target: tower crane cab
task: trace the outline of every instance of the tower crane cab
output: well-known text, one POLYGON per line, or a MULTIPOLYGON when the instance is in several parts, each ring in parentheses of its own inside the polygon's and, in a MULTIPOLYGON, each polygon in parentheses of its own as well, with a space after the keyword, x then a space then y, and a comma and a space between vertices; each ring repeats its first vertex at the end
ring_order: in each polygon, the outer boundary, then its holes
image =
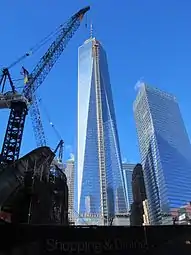
POLYGON ((27 107, 29 104, 29 103, 26 97, 16 91, 15 92, 11 91, 9 91, 5 93, 0 93, 0 109, 6 109, 6 108, 10 109, 12 104, 12 103, 19 102, 26 103, 27 107))

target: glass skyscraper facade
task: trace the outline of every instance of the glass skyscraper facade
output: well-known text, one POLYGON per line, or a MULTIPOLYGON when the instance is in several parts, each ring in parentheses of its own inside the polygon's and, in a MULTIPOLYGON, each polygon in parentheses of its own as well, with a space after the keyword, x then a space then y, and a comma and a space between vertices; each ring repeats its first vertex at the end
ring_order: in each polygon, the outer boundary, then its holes
POLYGON ((65 172, 67 178, 68 192, 69 193, 68 200, 68 216, 70 223, 76 222, 75 221, 75 217, 76 217, 74 209, 74 158, 72 154, 71 153, 71 158, 67 160, 65 169, 64 173, 65 172))
POLYGON ((122 169, 119 145, 116 123, 113 101, 107 62, 106 54, 100 43, 95 38, 91 38, 84 43, 79 49, 78 56, 78 132, 77 159, 77 171, 78 213, 81 219, 80 224, 89 220, 90 224, 107 225, 109 219, 119 213, 123 213, 127 211, 126 202, 124 191, 122 169))
POLYGON ((184 124, 176 98, 172 95, 155 88, 143 84, 139 90, 137 97, 134 103, 134 112, 141 155, 147 195, 149 206, 149 215, 151 224, 161 224, 163 215, 170 213, 174 208, 178 208, 186 204, 190 201, 191 197, 191 146, 184 124))
POLYGON ((132 184, 132 178, 133 170, 136 165, 134 164, 126 163, 122 163, 122 166, 124 178, 124 183, 125 191, 127 202, 127 207, 128 211, 130 210, 131 206, 131 205, 133 202, 132 184))

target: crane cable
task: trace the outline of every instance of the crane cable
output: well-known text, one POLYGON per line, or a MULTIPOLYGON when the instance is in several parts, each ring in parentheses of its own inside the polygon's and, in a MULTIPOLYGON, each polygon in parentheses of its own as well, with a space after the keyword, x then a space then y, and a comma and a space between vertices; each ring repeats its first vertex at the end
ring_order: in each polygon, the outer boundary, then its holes
MULTIPOLYGON (((8 66, 8 69, 12 68, 14 66, 19 63, 26 58, 32 55, 38 51, 41 48, 55 36, 59 33, 62 28, 63 30, 63 26, 64 28, 65 23, 61 25, 55 30, 50 33, 38 43, 29 49, 29 51, 25 53, 25 54, 18 58, 18 59, 8 66)), ((45 115, 49 123, 53 129, 55 133, 59 140, 63 140, 60 134, 53 123, 52 122, 50 117, 43 103, 43 106, 42 103, 42 99, 39 99, 39 102, 43 108, 45 115)), ((85 225, 89 225, 78 213, 75 209, 73 209, 73 213, 78 215, 79 218, 81 218, 85 225)), ((87 17, 86 19, 86 23, 85 25, 87 29, 87 17)), ((23 79, 17 79, 14 81, 19 81, 23 79)))
POLYGON ((65 24, 66 23, 62 24, 53 31, 50 33, 45 37, 38 43, 29 49, 29 51, 25 53, 25 54, 18 58, 18 59, 8 66, 8 69, 12 68, 14 66, 19 63, 26 58, 34 54, 35 53, 48 42, 60 32, 60 30, 62 30, 65 25, 65 24))
POLYGON ((60 134, 58 130, 55 126, 51 120, 50 115, 49 115, 47 110, 44 105, 43 103, 42 105, 42 99, 38 99, 40 104, 41 104, 41 106, 49 123, 54 131, 56 135, 59 140, 63 140, 61 135, 60 134))
MULTIPOLYGON (((60 25, 53 31, 46 36, 36 44, 32 47, 30 48, 28 52, 24 52, 26 53, 20 57, 15 61, 6 68, 9 69, 10 69, 22 61, 26 58, 34 54, 35 53, 41 48, 54 37, 59 33, 60 33, 61 30, 65 28, 64 27, 66 23, 65 21, 65 23, 60 25)), ((3 67, 0 71, 1 72, 0 75, 0 79, 3 75, 3 72, 2 72, 4 68, 3 67)), ((17 79, 18 81, 21 79, 17 79)))
MULTIPOLYGON (((59 139, 59 140, 63 140, 60 134, 57 129, 56 129, 54 125, 51 121, 50 115, 48 114, 47 110, 44 105, 43 103, 42 105, 42 99, 39 99, 39 103, 41 104, 41 108, 42 107, 46 117, 49 123, 53 129, 55 133, 59 139)), ((82 217, 81 217, 75 209, 73 209, 73 213, 76 214, 77 214, 78 218, 82 220, 83 221, 85 225, 89 225, 87 221, 82 217)))
MULTIPOLYGON (((43 103, 42 105, 42 99, 39 99, 39 103, 41 104, 41 108, 42 107, 46 117, 49 123, 53 129, 55 133, 59 139, 59 140, 63 140, 60 134, 57 129, 56 129, 54 125, 51 121, 50 115, 48 114, 47 110, 44 105, 43 103)), ((77 214, 78 218, 82 220, 85 225, 89 225, 87 221, 82 217, 81 217, 77 211, 73 208, 73 213, 76 214, 77 214)))
MULTIPOLYGON (((39 103, 41 104, 41 108, 42 107, 46 117, 49 123, 53 129, 55 133, 59 139, 59 140, 63 140, 60 134, 57 129, 56 129, 54 125, 51 121, 50 115, 48 114, 47 110, 44 105, 43 103, 42 105, 42 99, 39 99, 39 103)), ((73 213, 76 214, 77 214, 78 218, 82 220, 85 225, 89 225, 87 221, 79 215, 77 211, 73 208, 73 213)))

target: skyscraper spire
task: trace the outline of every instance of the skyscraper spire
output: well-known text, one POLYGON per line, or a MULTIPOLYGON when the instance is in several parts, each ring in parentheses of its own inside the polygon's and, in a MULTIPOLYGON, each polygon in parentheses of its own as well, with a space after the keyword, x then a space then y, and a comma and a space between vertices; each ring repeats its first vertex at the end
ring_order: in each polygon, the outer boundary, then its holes
POLYGON ((93 37, 93 26, 91 22, 90 27, 90 39, 94 38, 93 37))

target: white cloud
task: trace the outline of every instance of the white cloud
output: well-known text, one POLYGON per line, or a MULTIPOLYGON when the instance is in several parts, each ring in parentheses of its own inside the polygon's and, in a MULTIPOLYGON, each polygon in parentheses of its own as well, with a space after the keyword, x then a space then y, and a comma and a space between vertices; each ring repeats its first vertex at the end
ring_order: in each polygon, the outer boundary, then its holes
POLYGON ((75 159, 75 157, 73 153, 70 153, 70 160, 74 161, 75 159))
POLYGON ((141 87, 144 86, 145 82, 144 84, 143 79, 142 77, 141 79, 139 79, 136 83, 134 87, 135 90, 137 90, 141 87))
POLYGON ((65 145, 65 150, 70 153, 72 152, 72 146, 70 145, 65 145))
POLYGON ((70 160, 74 161, 75 159, 75 157, 73 151, 74 151, 72 145, 68 145, 70 144, 66 145, 65 146, 65 155, 67 160, 67 157, 69 161, 70 160))

